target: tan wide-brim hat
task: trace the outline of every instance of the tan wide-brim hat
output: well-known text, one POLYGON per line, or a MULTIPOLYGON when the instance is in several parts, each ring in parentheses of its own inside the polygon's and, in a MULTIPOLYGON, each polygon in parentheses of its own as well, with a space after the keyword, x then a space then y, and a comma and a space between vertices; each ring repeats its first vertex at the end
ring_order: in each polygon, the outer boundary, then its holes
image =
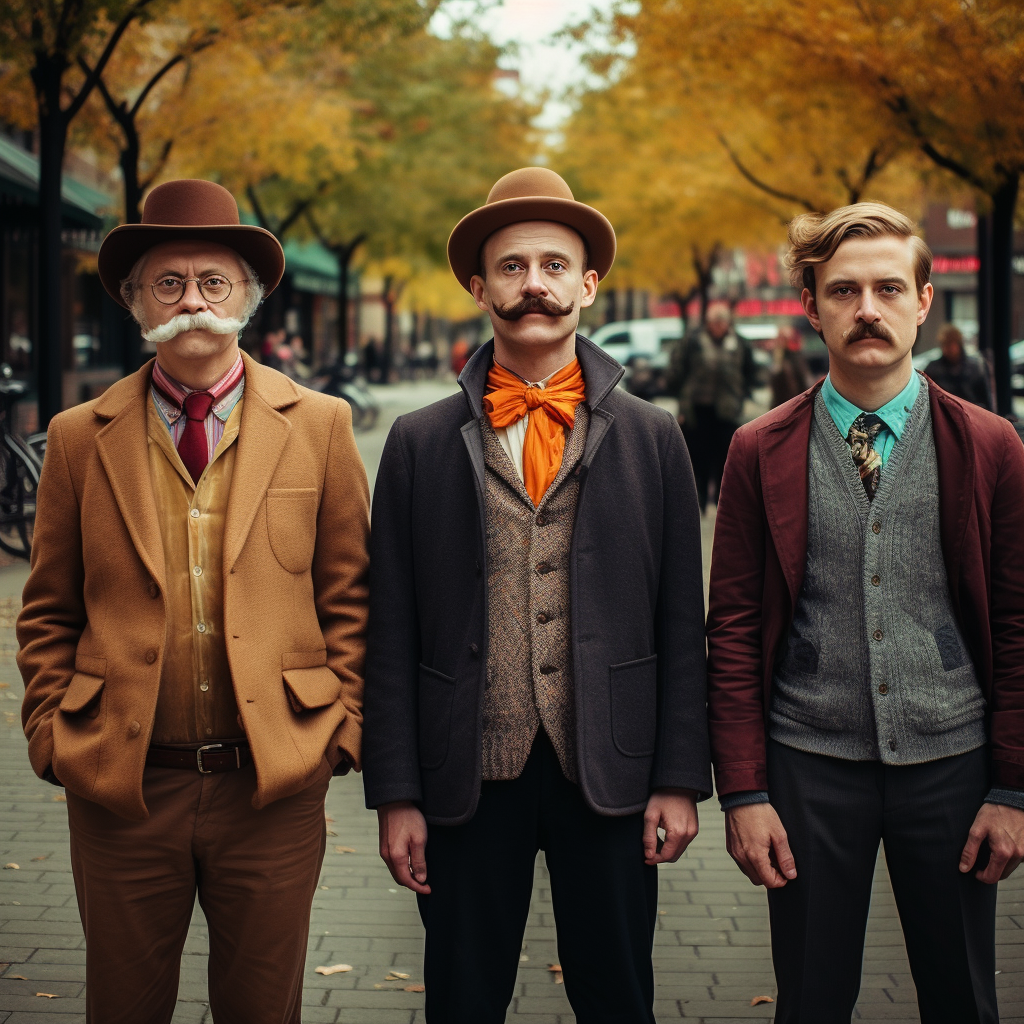
POLYGON ((457 225, 450 236, 447 249, 450 265, 458 281, 469 291, 471 278, 479 273, 481 248, 486 239, 496 231, 511 224, 527 221, 552 221, 572 227, 585 239, 589 253, 589 268, 597 272, 599 279, 605 276, 613 264, 616 251, 615 231, 607 218, 594 208, 574 200, 572 190, 556 172, 544 167, 527 167, 510 172, 497 181, 490 191, 485 204, 465 216, 457 225))
POLYGON ((126 305, 120 293, 120 282, 128 277, 137 260, 152 247, 160 243, 180 239, 214 242, 232 248, 253 268, 267 295, 275 289, 284 274, 285 258, 281 244, 273 234, 264 228, 240 224, 237 204, 231 193, 217 183, 198 179, 182 179, 165 183, 153 189, 146 201, 141 224, 126 224, 115 228, 105 237, 98 254, 98 269, 101 282, 109 294, 122 306, 126 305))

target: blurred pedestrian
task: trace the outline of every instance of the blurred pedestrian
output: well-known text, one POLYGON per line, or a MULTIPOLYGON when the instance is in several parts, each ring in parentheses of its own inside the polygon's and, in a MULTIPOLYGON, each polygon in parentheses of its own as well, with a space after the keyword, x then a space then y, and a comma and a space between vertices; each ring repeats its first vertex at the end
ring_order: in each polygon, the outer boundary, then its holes
POLYGON ((881 203, 861 203, 793 220, 787 261, 808 319, 827 345, 831 369, 823 384, 739 429, 730 454, 716 521, 708 615, 709 709, 717 788, 726 817, 727 849, 751 882, 768 887, 778 1024, 850 1024, 860 990, 867 921, 880 844, 884 850, 923 1022, 997 1024, 995 940, 996 883, 1011 874, 1024 856, 1024 450, 1008 423, 935 387, 913 368, 912 348, 932 303, 931 253, 907 217, 881 203))
POLYGON ((367 589, 368 489, 346 403, 307 390, 238 351, 238 333, 284 273, 284 255, 276 237, 260 228, 240 225, 234 197, 212 181, 170 181, 149 193, 141 224, 114 228, 98 251, 99 276, 110 296, 130 310, 158 355, 96 400, 58 414, 50 424, 23 609, 18 622, 19 664, 25 683, 23 718, 33 770, 66 790, 73 872, 86 945, 86 1020, 110 1024, 171 1021, 178 992, 180 960, 197 896, 209 923, 208 1002, 218 1021, 298 1024, 310 912, 325 849, 324 802, 330 777, 359 766, 367 589))
POLYGON ((988 409, 992 409, 991 394, 987 367, 981 359, 969 355, 965 352, 962 333, 954 324, 946 323, 939 329, 938 337, 942 355, 928 364, 924 371, 939 387, 963 400, 988 409))
POLYGON ((712 487, 717 496, 725 461, 734 432, 742 421, 744 402, 757 384, 757 372, 750 346, 733 330, 731 311, 725 302, 715 302, 708 306, 704 327, 694 336, 685 336, 674 350, 668 378, 670 392, 678 397, 680 422, 693 465, 701 511, 705 511, 712 487))
POLYGON ((485 205, 465 217, 453 231, 447 251, 456 276, 490 318, 495 338, 480 348, 460 374, 461 393, 397 420, 385 446, 374 494, 371 603, 365 718, 365 789, 368 806, 378 808, 381 852, 397 882, 416 891, 425 930, 426 1019, 432 1024, 502 1024, 514 993, 538 850, 546 851, 566 993, 580 1024, 654 1024, 652 949, 657 910, 657 863, 676 861, 697 831, 696 800, 711 791, 706 749, 703 600, 699 518, 685 445, 671 416, 615 387, 623 368, 576 332, 581 307, 590 306, 615 254, 615 232, 601 213, 579 202, 554 171, 530 167, 510 173, 495 185, 485 205))
POLYGON ((802 352, 802 339, 800 334, 794 327, 786 325, 780 328, 774 344, 770 382, 772 391, 772 408, 776 407, 804 392, 813 384, 813 377, 802 352))

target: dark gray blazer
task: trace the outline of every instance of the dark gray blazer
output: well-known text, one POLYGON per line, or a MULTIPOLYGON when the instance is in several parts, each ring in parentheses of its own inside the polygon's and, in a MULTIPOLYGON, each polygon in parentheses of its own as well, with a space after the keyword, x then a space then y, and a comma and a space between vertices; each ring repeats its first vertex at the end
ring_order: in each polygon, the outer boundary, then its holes
MULTIPOLYGON (((615 387, 623 368, 586 338, 576 337, 591 418, 580 474, 580 490, 571 551, 571 611, 580 783, 588 805, 603 815, 622 815, 642 810, 653 789, 680 786, 711 794, 706 701, 704 612, 699 514, 691 466, 679 428, 670 414, 615 387)), ((370 808, 398 800, 416 800, 431 824, 461 824, 474 815, 481 786, 482 704, 488 643, 482 402, 494 346, 489 342, 472 357, 458 380, 464 392, 397 419, 389 435, 376 482, 371 521, 370 615, 366 675, 363 753, 366 802, 370 808)))

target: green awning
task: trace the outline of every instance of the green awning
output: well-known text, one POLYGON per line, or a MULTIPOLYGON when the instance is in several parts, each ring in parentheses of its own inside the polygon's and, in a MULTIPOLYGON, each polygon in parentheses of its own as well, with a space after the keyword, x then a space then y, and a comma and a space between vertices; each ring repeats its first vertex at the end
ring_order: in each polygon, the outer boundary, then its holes
MULTIPOLYGON (((0 192, 32 206, 38 206, 39 161, 37 157, 19 148, 5 138, 0 137, 0 192)), ((75 225, 90 229, 101 229, 104 223, 103 211, 112 204, 111 197, 76 180, 65 174, 62 180, 62 216, 75 225)))

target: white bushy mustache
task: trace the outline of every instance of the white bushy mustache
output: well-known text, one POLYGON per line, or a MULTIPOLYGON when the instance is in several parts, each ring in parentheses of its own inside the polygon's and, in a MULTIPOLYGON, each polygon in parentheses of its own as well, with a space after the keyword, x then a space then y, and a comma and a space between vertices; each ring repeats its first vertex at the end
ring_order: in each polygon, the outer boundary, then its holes
POLYGON ((238 334, 245 326, 248 320, 239 318, 219 317, 209 310, 193 314, 183 313, 175 316, 166 323, 143 332, 142 336, 147 342, 159 344, 170 340, 182 333, 198 330, 204 330, 217 334, 238 334))

